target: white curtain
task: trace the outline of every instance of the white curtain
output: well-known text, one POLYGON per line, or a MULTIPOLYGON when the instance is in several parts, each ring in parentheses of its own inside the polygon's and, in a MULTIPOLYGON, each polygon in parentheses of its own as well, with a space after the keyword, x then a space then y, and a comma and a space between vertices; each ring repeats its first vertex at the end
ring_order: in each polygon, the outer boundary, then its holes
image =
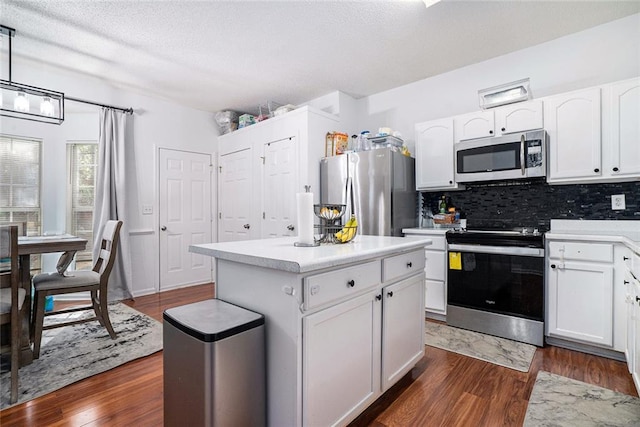
POLYGON ((120 231, 116 260, 109 279, 109 301, 117 301, 131 297, 131 265, 129 231, 129 222, 127 217, 126 194, 127 183, 125 169, 127 138, 127 122, 130 116, 124 112, 102 107, 100 115, 98 158, 93 224, 94 235, 93 258, 97 260, 104 225, 109 220, 122 220, 123 224, 120 231))

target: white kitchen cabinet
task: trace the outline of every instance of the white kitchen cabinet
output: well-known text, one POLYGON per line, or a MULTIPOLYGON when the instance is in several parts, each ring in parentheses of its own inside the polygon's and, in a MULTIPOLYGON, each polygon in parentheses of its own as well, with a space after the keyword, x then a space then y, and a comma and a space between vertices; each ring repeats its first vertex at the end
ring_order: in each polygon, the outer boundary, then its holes
MULTIPOLYGON (((640 273, 634 272, 634 278, 633 280, 635 292, 633 304, 632 324, 634 345, 632 371, 632 377, 637 391, 640 392, 640 273)), ((640 260, 640 256, 636 255, 636 258, 640 260)))
POLYGON ((614 335, 613 294, 613 245, 583 242, 552 241, 548 243, 549 267, 547 271, 548 290, 547 335, 612 348, 614 335))
POLYGON ((305 191, 305 186, 310 185, 316 204, 319 199, 319 161, 324 155, 324 140, 327 132, 335 130, 339 123, 337 117, 309 107, 302 107, 293 111, 218 137, 219 151, 219 178, 218 223, 220 241, 237 240, 244 238, 259 238, 289 236, 297 235, 296 225, 295 194, 305 191), (235 191, 234 184, 228 187, 229 183, 225 178, 227 158, 235 156, 239 151, 249 155, 244 170, 248 172, 245 191, 235 191), (235 213, 226 212, 227 207, 241 205, 251 211, 247 215, 250 220, 241 225, 250 225, 246 234, 230 232, 224 218, 234 217, 235 213))
POLYGON ((380 388, 380 354, 381 302, 375 298, 379 296, 379 289, 365 294, 303 318, 303 339, 303 425, 314 426, 328 426, 345 424, 345 418, 366 408, 378 396, 380 388))
POLYGON ((636 286, 633 275, 628 270, 625 275, 625 305, 626 311, 625 311, 627 326, 625 348, 625 357, 628 366, 629 372, 633 374, 635 368, 636 338, 636 325, 635 321, 636 315, 636 308, 638 304, 635 298, 639 296, 636 292, 636 286))
POLYGON ((600 88, 592 88, 550 97, 544 99, 544 124, 549 137, 549 174, 547 179, 548 183, 558 183, 597 178, 602 175, 601 142, 601 99, 600 88))
POLYGON ((609 147, 603 151, 603 156, 610 155, 605 158, 604 174, 613 178, 622 177, 640 177, 640 77, 604 86, 603 93, 607 99, 603 104, 603 148, 609 147))
POLYGON ((486 137, 495 136, 494 127, 494 110, 483 110, 454 117, 455 129, 455 140, 458 141, 486 137))
POLYGON ((446 189, 455 189, 459 188, 454 176, 455 167, 454 148, 454 124, 453 117, 416 124, 415 126, 416 176, 416 189, 428 191, 446 189))
POLYGON ((454 117, 455 127, 455 141, 503 135, 537 129, 543 128, 543 102, 539 100, 520 102, 488 110, 479 111, 454 117))
POLYGON ((424 308, 422 302, 424 293, 423 286, 423 277, 420 273, 393 285, 386 286, 382 291, 383 313, 382 340, 382 391, 384 392, 394 384, 414 366, 424 354, 424 321, 418 323, 415 319, 424 319, 424 308))
POLYGON ((447 301, 447 289, 446 285, 447 275, 447 259, 446 240, 445 236, 446 230, 440 229, 403 229, 404 236, 427 236, 432 240, 432 244, 425 248, 425 293, 424 308, 427 313, 427 317, 434 318, 440 320, 445 320, 447 301))
POLYGON ((495 133, 501 135, 530 130, 543 128, 543 102, 539 100, 515 103, 495 109, 495 133))

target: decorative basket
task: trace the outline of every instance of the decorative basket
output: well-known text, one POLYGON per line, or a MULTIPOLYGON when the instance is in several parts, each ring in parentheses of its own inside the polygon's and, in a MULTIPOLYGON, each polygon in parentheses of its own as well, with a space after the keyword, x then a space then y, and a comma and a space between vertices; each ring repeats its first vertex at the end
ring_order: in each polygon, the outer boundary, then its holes
POLYGON ((455 214, 453 213, 451 214, 437 214, 433 216, 433 222, 436 224, 451 224, 455 223, 455 214))
POLYGON ((314 206, 314 211, 315 215, 323 220, 333 222, 342 217, 345 211, 346 205, 342 204, 333 205, 325 204, 318 204, 314 206))

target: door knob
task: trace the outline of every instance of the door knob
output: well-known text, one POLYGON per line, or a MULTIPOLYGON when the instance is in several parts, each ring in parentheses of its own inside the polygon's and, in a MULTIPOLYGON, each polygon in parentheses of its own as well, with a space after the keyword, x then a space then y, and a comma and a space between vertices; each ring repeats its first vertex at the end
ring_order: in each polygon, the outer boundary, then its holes
POLYGON ((244 223, 243 228, 248 229, 250 229, 250 224, 245 224, 244 223))
POLYGON ((166 231, 167 229, 167 227, 166 226, 162 226, 161 229, 161 231, 166 231))
POLYGON ((291 224, 287 226, 287 229, 290 231, 292 231, 296 228, 291 224))
POLYGON ((348 287, 354 287, 355 285, 355 281, 353 280, 349 280, 347 283, 348 287))
POLYGON ((393 291, 390 291, 387 293, 388 297, 393 297, 393 291))
POLYGON ((412 266, 412 262, 409 262, 406 264, 407 268, 411 268, 412 266))
POLYGON ((379 301, 382 299, 382 295, 379 294, 375 296, 375 298, 378 302, 379 301))

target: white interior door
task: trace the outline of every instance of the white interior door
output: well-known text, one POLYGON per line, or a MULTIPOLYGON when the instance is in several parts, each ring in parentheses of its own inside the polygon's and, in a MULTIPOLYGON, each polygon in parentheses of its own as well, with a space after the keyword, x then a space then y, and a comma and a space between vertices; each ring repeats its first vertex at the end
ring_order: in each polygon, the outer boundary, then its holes
POLYGON ((295 198, 297 181, 296 160, 296 151, 295 136, 281 140, 265 144, 264 149, 265 166, 263 175, 264 215, 262 238, 274 237, 297 236, 296 223, 296 211, 295 198))
POLYGON ((207 154, 164 149, 159 149, 159 201, 160 249, 160 291, 166 290, 192 284, 208 283, 212 281, 211 258, 189 252, 189 245, 194 244, 208 243, 212 241, 211 206, 211 155, 207 154))
POLYGON ((252 196, 253 192, 252 181, 252 148, 219 156, 219 183, 218 200, 219 206, 218 227, 218 237, 220 242, 252 239, 252 225, 255 230, 256 224, 252 224, 252 196))

